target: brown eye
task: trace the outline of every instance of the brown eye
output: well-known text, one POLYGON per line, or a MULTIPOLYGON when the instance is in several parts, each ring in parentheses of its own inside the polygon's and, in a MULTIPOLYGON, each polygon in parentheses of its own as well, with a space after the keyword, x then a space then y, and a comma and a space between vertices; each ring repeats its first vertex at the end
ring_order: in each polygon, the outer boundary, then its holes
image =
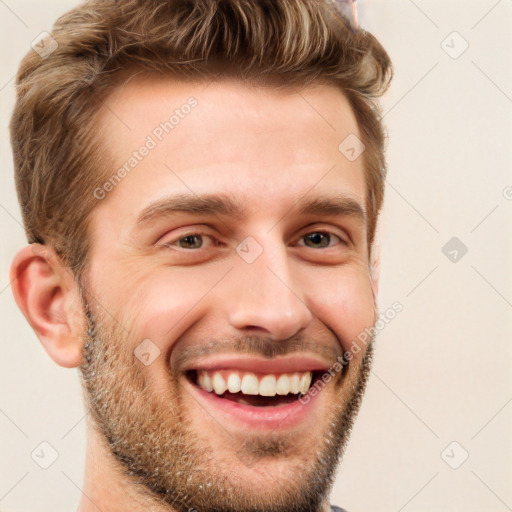
POLYGON ((161 245, 162 247, 174 249, 183 249, 190 250, 205 249, 219 245, 215 238, 207 234, 199 232, 188 232, 190 233, 183 234, 161 245))
POLYGON ((186 249, 197 249, 202 247, 203 243, 202 235, 197 235, 187 235, 181 238, 176 242, 179 247, 186 249))

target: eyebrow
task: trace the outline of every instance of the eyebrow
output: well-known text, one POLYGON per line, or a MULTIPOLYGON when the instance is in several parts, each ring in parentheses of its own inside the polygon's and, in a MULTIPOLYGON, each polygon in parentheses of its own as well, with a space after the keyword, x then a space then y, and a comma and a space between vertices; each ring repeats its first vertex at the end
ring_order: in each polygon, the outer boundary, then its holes
MULTIPOLYGON (((147 224, 156 219, 178 213, 188 213, 198 215, 218 215, 236 218, 243 221, 247 216, 247 211, 242 201, 226 194, 208 194, 198 195, 193 194, 179 194, 160 199, 151 203, 141 211, 136 222, 137 227, 147 224)), ((366 220, 365 210, 356 200, 345 196, 329 196, 316 197, 312 199, 302 198, 296 203, 295 208, 303 215, 339 216, 352 217, 364 224, 366 220)))
POLYGON ((354 199, 344 196, 322 196, 309 200, 301 200, 298 204, 298 209, 301 214, 308 214, 328 216, 329 215, 334 216, 353 217, 360 222, 364 224, 366 221, 366 214, 364 208, 354 199))

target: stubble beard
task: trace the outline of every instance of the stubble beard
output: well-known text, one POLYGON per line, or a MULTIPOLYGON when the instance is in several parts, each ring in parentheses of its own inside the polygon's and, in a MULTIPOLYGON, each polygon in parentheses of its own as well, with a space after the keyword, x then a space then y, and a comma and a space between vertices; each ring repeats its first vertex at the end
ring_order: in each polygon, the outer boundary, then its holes
MULTIPOLYGON (((213 450, 197 437, 190 418, 186 416, 183 402, 188 397, 178 380, 169 373, 172 388, 171 403, 162 400, 148 385, 143 368, 133 353, 134 344, 125 331, 112 320, 94 318, 89 305, 82 298, 88 325, 84 338, 83 358, 79 369, 85 401, 91 413, 93 425, 123 477, 124 483, 139 496, 165 510, 187 512, 192 509, 202 512, 319 512, 326 501, 334 480, 337 466, 342 456, 360 406, 371 368, 374 338, 368 343, 349 399, 332 404, 332 409, 326 417, 318 420, 320 434, 314 456, 297 464, 292 479, 280 480, 274 491, 269 492, 259 486, 251 489, 250 482, 239 482, 241 471, 212 456, 213 450)), ((247 461, 256 461, 263 458, 282 457, 289 445, 285 436, 270 436, 266 439, 260 435, 248 439, 244 446, 247 461)), ((234 461, 243 469, 244 458, 240 457, 234 461)))

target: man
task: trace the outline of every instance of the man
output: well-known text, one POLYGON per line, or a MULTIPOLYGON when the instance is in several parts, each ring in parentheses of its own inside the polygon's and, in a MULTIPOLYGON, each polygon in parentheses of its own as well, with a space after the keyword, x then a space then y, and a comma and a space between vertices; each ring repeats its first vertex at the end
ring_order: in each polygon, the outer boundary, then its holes
POLYGON ((79 367, 88 414, 86 467, 80 511, 329 511, 329 492, 369 375, 373 338, 351 351, 353 341, 371 329, 377 318, 373 241, 385 186, 384 135, 375 98, 384 92, 391 77, 391 62, 372 35, 345 25, 334 3, 309 0, 91 0, 60 18, 43 47, 52 49, 42 56, 33 51, 23 59, 17 79, 18 96, 11 123, 17 187, 29 243, 14 259, 12 273, 14 298, 51 358, 62 367, 79 367))

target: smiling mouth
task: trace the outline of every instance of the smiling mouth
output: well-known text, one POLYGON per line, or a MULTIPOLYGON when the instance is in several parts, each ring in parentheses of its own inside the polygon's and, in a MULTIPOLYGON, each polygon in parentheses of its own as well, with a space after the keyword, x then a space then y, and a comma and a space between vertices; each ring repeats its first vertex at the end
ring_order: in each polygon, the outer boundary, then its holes
POLYGON ((280 373, 257 373, 245 371, 222 370, 194 370, 187 372, 187 378, 194 385, 214 396, 243 405, 266 408, 283 406, 297 401, 308 392, 311 387, 321 376, 321 371, 311 371, 280 373))

